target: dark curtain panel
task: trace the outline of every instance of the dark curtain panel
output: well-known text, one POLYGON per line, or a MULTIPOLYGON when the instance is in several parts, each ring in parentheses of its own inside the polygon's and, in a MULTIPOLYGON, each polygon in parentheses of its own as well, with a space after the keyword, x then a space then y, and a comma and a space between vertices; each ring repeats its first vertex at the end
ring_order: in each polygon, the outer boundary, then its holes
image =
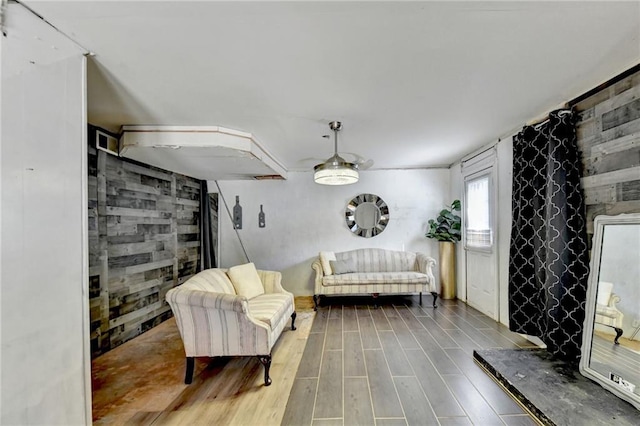
POLYGON ((207 183, 205 180, 200 180, 200 235, 201 247, 200 266, 199 271, 216 267, 214 240, 212 234, 212 224, 210 198, 207 183))
POLYGON ((568 361, 578 360, 580 355, 589 261, 584 203, 580 187, 581 163, 576 143, 575 126, 575 114, 568 110, 551 112, 548 122, 539 125, 526 127, 514 138, 513 159, 513 224, 511 236, 509 271, 509 296, 510 330, 517 332, 540 337, 552 355, 568 361))

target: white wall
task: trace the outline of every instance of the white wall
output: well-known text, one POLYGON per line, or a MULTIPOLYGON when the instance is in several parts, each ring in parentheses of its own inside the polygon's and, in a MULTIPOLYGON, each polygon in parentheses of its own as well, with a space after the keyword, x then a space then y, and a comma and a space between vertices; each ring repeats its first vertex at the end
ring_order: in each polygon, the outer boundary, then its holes
MULTIPOLYGON (((311 172, 291 172, 287 181, 220 181, 219 184, 231 210, 235 202, 235 196, 239 195, 243 213, 243 228, 239 232, 250 258, 258 268, 277 270, 283 272, 283 285, 297 295, 313 295, 313 275, 311 264, 320 251, 341 251, 369 247, 422 252, 438 259, 438 247, 436 242, 424 237, 428 219, 434 217, 449 201, 449 171, 445 169, 401 170, 363 171, 358 184, 343 186, 326 186, 315 184, 311 172), (349 231, 344 220, 344 210, 349 200, 361 193, 372 193, 381 197, 390 208, 390 221, 385 231, 373 238, 364 238, 356 236, 349 231), (266 228, 258 228, 257 221, 261 203, 266 216, 266 228)), ((220 266, 225 267, 246 262, 229 218, 221 202, 220 207, 220 266)), ((208 182, 210 192, 218 192, 214 182, 208 182)))
MULTIPOLYGON (((512 137, 499 141, 496 146, 497 159, 496 163, 497 173, 497 231, 498 273, 499 297, 499 321, 508 326, 508 269, 511 226, 512 175, 513 168, 512 151, 512 137)), ((466 301, 467 297, 466 290, 466 254, 462 244, 457 244, 457 291, 458 299, 466 301)), ((464 184, 461 171, 461 163, 456 163, 450 169, 450 199, 464 199, 464 184)))
POLYGON ((85 59, 79 49, 19 5, 8 4, 8 37, 2 37, 0 54, 2 64, 0 172, 1 182, 0 322, 2 326, 1 345, 1 372, 0 423, 21 425, 34 424, 86 424, 91 422, 90 386, 88 340, 88 296, 86 292, 86 214, 87 174, 85 94, 85 59))

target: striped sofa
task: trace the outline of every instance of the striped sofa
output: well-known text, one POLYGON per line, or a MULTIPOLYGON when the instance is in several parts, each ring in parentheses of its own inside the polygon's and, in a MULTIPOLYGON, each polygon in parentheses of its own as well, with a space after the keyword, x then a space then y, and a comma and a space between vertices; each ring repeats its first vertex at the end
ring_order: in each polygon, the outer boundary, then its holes
POLYGON ((312 268, 315 272, 314 306, 316 310, 320 300, 320 296, 327 295, 341 295, 372 294, 374 298, 381 294, 401 294, 420 293, 420 304, 422 304, 422 292, 427 291, 433 295, 433 307, 436 308, 437 291, 432 269, 435 264, 435 260, 422 253, 404 252, 381 249, 366 248, 342 252, 321 252, 318 258, 312 264, 312 268))
POLYGON ((281 272, 256 270, 263 287, 264 293, 251 298, 239 295, 229 277, 227 269, 215 268, 202 271, 189 279, 183 284, 168 291, 166 298, 174 314, 183 343, 186 355, 186 366, 185 383, 191 383, 194 369, 194 357, 243 356, 256 356, 265 367, 264 376, 265 386, 271 385, 269 370, 271 363, 271 350, 291 317, 291 329, 295 330, 294 322, 296 317, 293 294, 285 291, 281 285, 281 272))

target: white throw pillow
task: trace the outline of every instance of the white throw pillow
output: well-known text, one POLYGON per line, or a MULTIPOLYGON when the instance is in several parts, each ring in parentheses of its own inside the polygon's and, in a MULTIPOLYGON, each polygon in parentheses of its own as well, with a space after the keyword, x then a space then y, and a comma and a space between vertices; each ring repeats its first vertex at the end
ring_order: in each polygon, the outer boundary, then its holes
POLYGON ((230 279, 236 291, 237 295, 244 296, 248 299, 250 299, 259 295, 264 294, 264 288, 261 280, 253 263, 246 263, 248 264, 239 265, 229 268, 228 273, 230 279))
POLYGON ((330 262, 332 260, 336 260, 336 257, 334 252, 325 251, 319 253, 320 262, 323 269, 324 275, 333 275, 333 271, 331 267, 330 262))

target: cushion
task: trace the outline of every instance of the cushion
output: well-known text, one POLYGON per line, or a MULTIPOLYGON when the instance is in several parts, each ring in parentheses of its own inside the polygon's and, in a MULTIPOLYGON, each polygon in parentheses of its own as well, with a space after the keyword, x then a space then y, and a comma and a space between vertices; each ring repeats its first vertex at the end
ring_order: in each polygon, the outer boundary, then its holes
MULTIPOLYGON (((617 318, 620 316, 621 312, 615 308, 607 307, 608 306, 597 305, 596 308, 596 314, 602 316, 604 316, 610 318, 617 318)), ((598 322, 603 322, 601 321, 595 321, 598 322)))
POLYGON ((601 305, 608 306, 611 295, 613 288, 613 283, 601 281, 598 285, 597 296, 597 305, 601 305))
POLYGON ((348 286, 352 285, 357 286, 376 285, 380 284, 399 285, 415 285, 413 284, 425 285, 429 283, 428 275, 417 272, 385 273, 368 273, 358 272, 329 276, 322 279, 322 286, 348 286))
POLYGON ((230 279, 236 291, 237 295, 243 296, 249 299, 259 295, 264 294, 264 288, 261 280, 253 263, 246 263, 248 264, 239 265, 229 268, 228 273, 230 279))
POLYGON ((267 324, 272 328, 276 326, 279 321, 281 321, 284 314, 291 305, 291 297, 289 294, 281 293, 268 293, 256 297, 248 301, 249 311, 254 318, 267 324))
POLYGON ((336 260, 336 257, 334 252, 330 252, 324 251, 326 252, 320 252, 319 256, 321 265, 323 269, 324 275, 332 275, 333 273, 330 263, 331 260, 336 260))
POLYGON ((329 262, 332 270, 334 274, 343 274, 356 272, 356 268, 355 263, 350 259, 348 260, 344 260, 340 261, 336 260, 332 260, 329 262))

